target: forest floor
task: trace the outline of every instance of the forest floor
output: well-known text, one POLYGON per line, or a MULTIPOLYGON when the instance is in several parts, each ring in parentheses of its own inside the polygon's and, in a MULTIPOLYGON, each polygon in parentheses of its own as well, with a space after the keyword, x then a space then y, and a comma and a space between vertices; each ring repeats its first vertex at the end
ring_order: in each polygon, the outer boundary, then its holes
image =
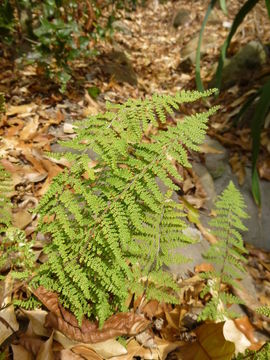
MULTIPOLYGON (((0 120, 0 155, 2 165, 12 174, 14 189, 12 196, 14 207, 13 221, 15 226, 25 230, 28 237, 32 237, 37 225, 37 216, 28 211, 36 206, 40 198, 47 190, 54 176, 63 170, 66 165, 65 160, 54 160, 45 152, 62 150, 56 142, 74 137, 73 121, 104 111, 106 102, 121 103, 130 98, 143 98, 156 93, 173 94, 183 89, 196 89, 194 57, 198 36, 208 1, 151 1, 131 12, 119 11, 114 34, 108 41, 98 44, 99 56, 85 61, 77 61, 73 68, 74 80, 69 84, 65 94, 61 94, 55 84, 47 80, 36 65, 23 65, 20 58, 14 59, 9 51, 1 45, 0 72, 0 91, 6 95, 6 113, 0 120), (188 12, 182 26, 174 27, 174 19, 180 8, 188 12), (98 97, 92 96, 91 88, 100 90, 98 97)), ((260 85, 262 78, 270 74, 269 58, 263 66, 221 92, 219 97, 192 108, 189 104, 181 109, 187 115, 201 107, 219 104, 223 107, 209 122, 209 136, 219 141, 228 151, 228 160, 240 184, 244 184, 246 177, 246 167, 250 167, 252 142, 248 121, 241 126, 232 127, 233 119, 250 94, 254 93, 260 85)), ((156 340, 157 348, 143 347, 137 338, 130 341, 128 354, 121 357, 114 342, 103 346, 103 350, 93 347, 86 350, 79 347, 73 353, 59 340, 66 352, 60 359, 103 359, 115 355, 114 359, 131 359, 136 356, 143 358, 165 359, 168 354, 187 339, 190 334, 180 328, 185 328, 181 322, 184 312, 180 310, 157 308, 152 304, 146 311, 157 313, 163 312, 169 325, 167 334, 161 339, 156 340), (182 336, 173 342, 175 332, 181 332, 182 336)), ((248 262, 248 269, 256 284, 257 296, 255 300, 245 293, 247 305, 246 309, 248 317, 244 317, 239 326, 256 349, 255 329, 263 333, 265 338, 270 337, 270 325, 254 313, 254 301, 259 304, 270 305, 270 252, 249 246, 250 254, 248 262)), ((220 9, 216 8, 205 30, 206 43, 203 47, 201 66, 202 78, 206 86, 214 76, 220 48, 228 33, 228 28, 243 1, 228 1, 230 12, 227 17, 220 9)), ((265 6, 260 2, 247 17, 235 35, 228 54, 232 56, 253 39, 267 45, 270 27, 265 6)), ((198 176, 194 172, 185 173, 185 196, 193 207, 199 209, 205 208, 206 194, 198 176)), ((259 172, 262 179, 270 180, 270 128, 264 127, 261 138, 262 142, 259 163, 259 172)), ((186 281, 185 289, 189 303, 194 302, 200 287, 196 268, 186 281)), ((23 359, 21 345, 27 349, 32 346, 25 340, 13 345, 14 359, 23 359)), ((41 233, 39 238, 35 239, 35 250, 42 260, 43 239, 41 233)), ((41 341, 47 354, 53 343, 44 342, 41 331, 36 330, 35 337, 41 341)), ((202 163, 207 153, 216 152, 210 145, 203 148, 202 163)), ((180 352, 174 355, 179 359, 186 359, 180 352)), ((53 359, 41 355, 39 359, 53 359)))

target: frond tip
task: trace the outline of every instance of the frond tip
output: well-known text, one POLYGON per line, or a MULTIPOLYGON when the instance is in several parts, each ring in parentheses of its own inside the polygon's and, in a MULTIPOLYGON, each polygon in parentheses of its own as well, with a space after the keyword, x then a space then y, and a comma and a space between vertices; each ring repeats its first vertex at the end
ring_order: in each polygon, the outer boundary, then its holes
POLYGON ((245 254, 247 254, 242 238, 241 232, 247 230, 242 221, 248 217, 245 211, 245 205, 243 197, 231 181, 228 186, 218 198, 215 207, 216 217, 209 222, 212 229, 212 233, 218 238, 218 243, 212 244, 204 256, 211 262, 215 264, 215 271, 204 274, 204 278, 208 279, 208 284, 203 292, 203 296, 209 292, 213 299, 207 304, 201 315, 201 319, 205 319, 209 317, 212 319, 218 319, 230 316, 233 317, 234 314, 228 312, 225 305, 228 303, 230 304, 239 303, 241 300, 221 290, 221 283, 237 287, 237 280, 242 277, 245 272, 244 264, 246 261, 245 254), (210 286, 211 283, 215 285, 210 286))

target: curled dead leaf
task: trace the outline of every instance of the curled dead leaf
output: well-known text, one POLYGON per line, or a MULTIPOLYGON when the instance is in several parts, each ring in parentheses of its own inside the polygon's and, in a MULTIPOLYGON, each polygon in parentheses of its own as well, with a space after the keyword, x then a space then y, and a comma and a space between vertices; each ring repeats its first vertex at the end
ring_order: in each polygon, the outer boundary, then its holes
POLYGON ((85 343, 96 343, 119 336, 126 335, 135 335, 143 331, 150 323, 144 316, 132 312, 115 314, 105 321, 102 329, 99 329, 97 322, 92 322, 84 318, 82 321, 82 325, 80 328, 76 317, 67 310, 59 303, 57 294, 53 292, 49 291, 42 287, 40 287, 34 291, 35 296, 51 311, 47 316, 46 319, 45 327, 58 330, 73 340, 85 343))
POLYGON ((196 273, 207 272, 215 271, 214 270, 214 268, 212 264, 208 263, 204 263, 197 265, 194 269, 196 273))

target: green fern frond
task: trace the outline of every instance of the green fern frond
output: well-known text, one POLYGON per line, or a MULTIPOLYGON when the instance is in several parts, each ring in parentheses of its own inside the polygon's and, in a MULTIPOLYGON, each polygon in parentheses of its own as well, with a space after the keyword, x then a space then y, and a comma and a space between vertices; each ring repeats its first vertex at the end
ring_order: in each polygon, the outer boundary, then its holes
POLYGON ((139 280, 146 276, 148 280, 147 296, 161 299, 168 289, 167 299, 173 302, 175 298, 173 292, 176 288, 174 283, 167 273, 161 271, 162 266, 174 262, 184 261, 183 256, 174 254, 173 249, 190 242, 182 233, 184 226, 182 209, 168 197, 165 198, 157 182, 157 177, 171 190, 177 189, 171 177, 181 179, 174 165, 174 161, 183 166, 189 166, 189 150, 197 151, 204 138, 208 119, 218 108, 214 108, 205 112, 188 116, 167 129, 153 132, 148 142, 143 140, 143 134, 149 125, 155 126, 184 101, 191 101, 210 95, 214 91, 202 92, 182 92, 175 96, 155 96, 151 99, 143 100, 130 100, 124 104, 110 106, 106 113, 91 117, 76 126, 77 137, 64 144, 73 149, 82 151, 81 155, 68 155, 71 166, 56 177, 36 210, 40 215, 39 231, 51 234, 52 242, 44 249, 48 255, 48 261, 40 267, 39 273, 33 282, 33 286, 40 284, 46 288, 58 292, 61 302, 80 319, 84 315, 99 320, 100 324, 113 313, 125 310, 125 301, 130 289, 136 287, 136 292, 145 291, 145 282, 139 280), (88 162, 86 153, 91 148, 99 157, 99 162, 86 177, 88 162), (162 276, 167 279, 166 283, 162 282, 162 276))
POLYGON ((4 232, 7 227, 11 226, 11 211, 12 205, 10 200, 10 196, 12 191, 12 181, 10 176, 8 172, 3 168, 1 164, 0 165, 0 233, 4 232))
POLYGON ((216 267, 215 271, 204 274, 204 278, 215 284, 212 287, 208 285, 203 292, 203 296, 210 292, 212 299, 207 304, 201 315, 200 319, 206 319, 208 315, 213 320, 221 319, 232 315, 226 310, 226 304, 235 304, 241 303, 240 299, 232 295, 221 291, 221 283, 237 287, 238 285, 237 279, 241 278, 246 271, 243 265, 246 261, 245 255, 248 251, 245 249, 241 235, 239 231, 243 231, 247 230, 241 220, 248 217, 245 211, 245 204, 242 196, 231 181, 228 186, 219 198, 215 205, 216 217, 209 222, 212 229, 212 233, 217 237, 218 242, 212 245, 204 256, 210 261, 214 263, 216 267))
POLYGON ((268 306, 260 306, 256 311, 260 314, 270 318, 270 307, 268 306))
POLYGON ((33 296, 31 296, 27 299, 23 300, 17 299, 13 299, 13 304, 14 306, 28 310, 33 310, 41 307, 42 305, 42 303, 33 296))
POLYGON ((270 348, 270 342, 266 342, 258 351, 247 350, 243 353, 237 355, 234 359, 235 360, 269 360, 270 348))
POLYGON ((25 233, 19 229, 12 226, 12 204, 10 200, 10 196, 13 190, 12 180, 8 172, 0 165, 0 233, 1 237, 0 242, 0 271, 5 272, 11 270, 12 277, 20 280, 28 278, 31 274, 34 264, 34 255, 31 248, 33 244, 26 240, 25 233))

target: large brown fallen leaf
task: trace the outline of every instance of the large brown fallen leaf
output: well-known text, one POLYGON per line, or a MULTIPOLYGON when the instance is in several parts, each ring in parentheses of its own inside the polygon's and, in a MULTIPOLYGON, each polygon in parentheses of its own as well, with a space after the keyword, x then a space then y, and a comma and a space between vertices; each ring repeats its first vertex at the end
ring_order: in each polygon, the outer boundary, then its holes
POLYGON ((224 322, 220 323, 214 323, 204 324, 195 330, 197 337, 197 341, 179 348, 175 354, 177 355, 177 359, 182 360, 231 360, 233 355, 235 351, 235 346, 232 342, 226 341, 223 334, 223 330, 224 322))
POLYGON ((36 110, 37 105, 33 103, 31 103, 29 104, 19 105, 15 106, 9 106, 6 113, 7 116, 19 115, 24 116, 22 115, 30 114, 35 108, 36 110))
POLYGON ((145 360, 165 360, 167 356, 171 352, 184 344, 184 342, 177 341, 173 343, 167 341, 156 337, 154 339, 156 346, 155 348, 146 348, 141 345, 134 339, 130 340, 127 346, 127 354, 122 356, 114 357, 110 358, 110 360, 133 360, 134 357, 139 357, 145 360))
POLYGON ((45 342, 42 345, 37 356, 36 360, 53 360, 55 359, 52 347, 53 345, 53 333, 52 333, 49 339, 45 342))
POLYGON ((38 115, 36 115, 28 121, 28 122, 24 127, 20 133, 20 139, 24 141, 27 141, 32 139, 35 135, 37 131, 39 124, 39 119, 38 115))
POLYGON ((132 312, 124 313, 117 313, 106 320, 101 330, 99 328, 97 322, 92 322, 84 318, 82 321, 82 326, 80 327, 75 316, 68 311, 59 303, 57 294, 47 290, 43 287, 40 287, 34 291, 35 296, 51 311, 47 316, 46 319, 45 327, 58 330, 68 337, 74 340, 85 343, 93 343, 102 342, 102 341, 124 335, 135 335, 138 333, 143 331, 150 323, 144 316, 132 312))
POLYGON ((11 296, 13 284, 13 280, 10 274, 10 272, 6 277, 4 283, 3 299, 1 303, 1 307, 2 309, 0 312, 0 345, 11 335, 19 329, 19 325, 16 319, 16 318, 13 305, 9 305, 11 304, 11 296))
POLYGON ((27 351, 23 346, 19 345, 13 345, 15 344, 11 345, 13 354, 13 360, 33 360, 33 357, 30 352, 27 351))
POLYGON ((26 226, 30 224, 32 220, 32 216, 27 210, 23 209, 18 209, 20 210, 13 214, 13 225, 17 228, 21 229, 25 229, 26 226))
POLYGON ((60 360, 82 360, 83 358, 81 356, 74 353, 70 350, 69 349, 65 349, 60 352, 60 360))
MULTIPOLYGON (((92 344, 88 343, 80 343, 76 341, 72 340, 68 338, 60 332, 55 330, 54 335, 54 340, 55 340, 59 343, 66 349, 68 349, 73 350, 80 346, 84 349, 89 349, 93 351, 99 356, 103 359, 111 358, 113 356, 119 356, 127 353, 125 347, 121 345, 118 341, 114 339, 110 339, 102 342, 92 344)), ((77 352, 79 355, 79 350, 77 352)))

